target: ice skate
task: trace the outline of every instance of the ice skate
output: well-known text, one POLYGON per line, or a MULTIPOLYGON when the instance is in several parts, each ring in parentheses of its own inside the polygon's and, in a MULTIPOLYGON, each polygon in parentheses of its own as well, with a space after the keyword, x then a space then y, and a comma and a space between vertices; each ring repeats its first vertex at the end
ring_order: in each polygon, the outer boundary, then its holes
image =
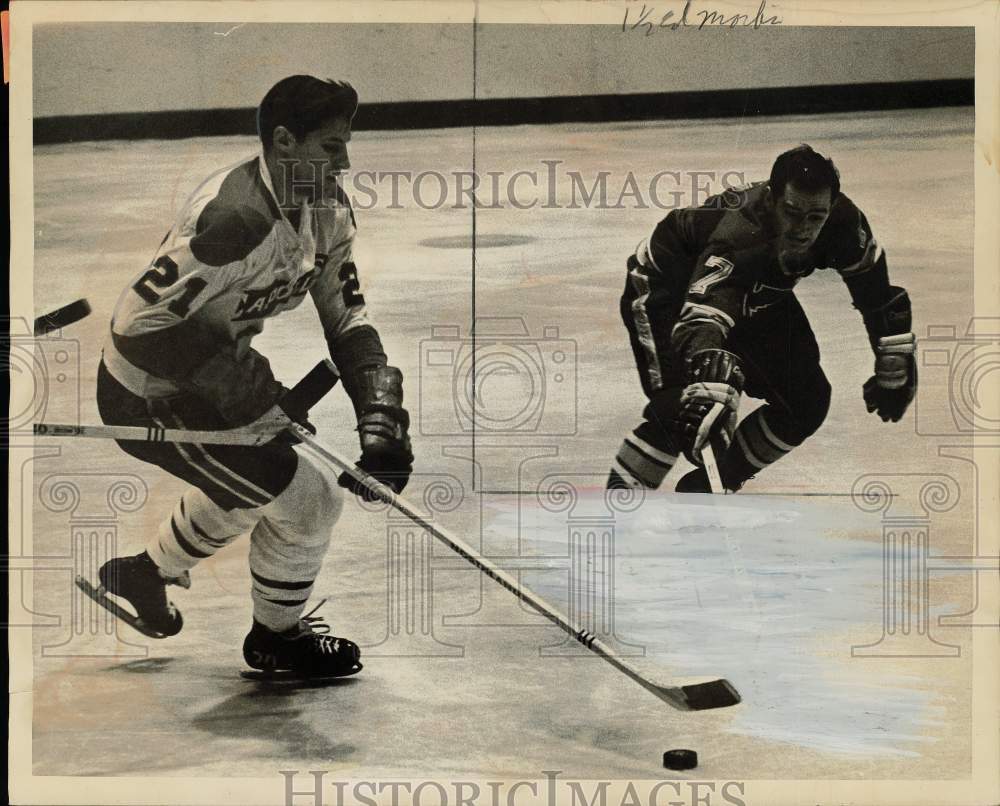
POLYGON ((355 674, 363 668, 360 662, 360 651, 356 643, 329 635, 329 626, 314 614, 324 602, 321 603, 307 614, 290 630, 280 633, 271 630, 255 620, 243 646, 244 659, 253 670, 240 673, 245 679, 269 682, 317 682, 355 674))
POLYGON ((190 587, 190 576, 186 573, 180 578, 166 578, 145 551, 138 555, 111 559, 99 569, 100 587, 95 588, 92 584, 81 576, 76 577, 76 585, 92 599, 127 624, 148 637, 160 639, 176 635, 184 624, 180 613, 167 597, 166 590, 167 584, 175 584, 186 588, 190 587), (129 603, 135 612, 130 612, 108 595, 122 598, 129 603))
POLYGON ((712 493, 707 473, 703 468, 697 468, 690 471, 680 478, 675 487, 675 492, 680 493, 712 493))
POLYGON ((630 486, 616 469, 612 468, 605 486, 607 490, 626 490, 633 489, 631 485, 630 486))
MULTIPOLYGON (((675 492, 682 493, 712 493, 707 473, 704 468, 699 468, 690 471, 679 479, 675 488, 675 492)), ((724 476, 723 481, 727 492, 732 493, 738 492, 753 476, 740 480, 734 480, 724 476)))

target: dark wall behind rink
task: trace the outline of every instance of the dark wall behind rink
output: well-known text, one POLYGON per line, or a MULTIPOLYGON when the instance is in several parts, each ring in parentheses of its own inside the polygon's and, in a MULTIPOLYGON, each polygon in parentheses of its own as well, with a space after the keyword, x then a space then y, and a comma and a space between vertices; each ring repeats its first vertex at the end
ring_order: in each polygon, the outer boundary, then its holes
POLYGON ((659 30, 650 36, 616 26, 480 25, 474 38, 470 25, 276 24, 82 23, 38 25, 33 30, 33 93, 37 142, 106 137, 176 136, 252 132, 252 110, 268 87, 281 77, 300 72, 349 79, 358 89, 364 106, 357 122, 359 128, 534 122, 540 120, 585 120, 713 116, 717 114, 802 112, 848 108, 876 108, 971 103, 975 35, 972 28, 796 28, 659 30), (821 85, 837 88, 825 93, 775 94, 773 89, 821 85), (177 111, 196 114, 147 117, 131 114, 177 111), (530 99, 561 99, 532 106, 530 99))

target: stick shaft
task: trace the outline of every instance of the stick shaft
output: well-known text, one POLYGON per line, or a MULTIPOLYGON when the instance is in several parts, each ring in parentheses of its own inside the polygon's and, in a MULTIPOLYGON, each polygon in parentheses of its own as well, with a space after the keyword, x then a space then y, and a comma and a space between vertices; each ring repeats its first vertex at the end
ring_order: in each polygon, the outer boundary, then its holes
MULTIPOLYGON (((267 443, 284 429, 284 424, 255 430, 247 427, 219 430, 168 429, 157 426, 83 425, 36 423, 33 427, 34 436, 57 437, 108 438, 117 440, 151 442, 172 442, 206 444, 257 446, 267 443)), ((295 385, 281 400, 278 405, 285 414, 293 417, 305 414, 337 384, 339 376, 332 362, 328 359, 320 362, 295 385)))
POLYGON ((101 438, 129 441, 150 442, 171 442, 228 445, 259 446, 273 439, 278 432, 256 432, 243 428, 207 431, 203 430, 168 429, 153 426, 83 425, 36 423, 33 427, 34 435, 42 437, 68 437, 101 438))
MULTIPOLYGON (((460 556, 593 652, 660 699, 681 710, 723 707, 739 702, 739 695, 727 681, 719 680, 694 686, 673 687, 658 684, 650 680, 636 667, 615 655, 613 650, 592 633, 575 624, 562 612, 518 583, 514 577, 482 556, 461 539, 427 521, 410 503, 339 455, 321 444, 308 429, 289 419, 280 412, 270 422, 276 426, 261 430, 246 428, 211 431, 200 431, 142 426, 35 424, 34 431, 37 436, 92 437, 134 441, 242 445, 251 446, 264 444, 282 432, 290 432, 300 440, 303 448, 311 451, 350 476, 447 546, 460 556)), ((294 405, 307 409, 336 384, 338 377, 332 363, 327 360, 313 369, 284 399, 293 403, 285 411, 294 411, 294 405)))
POLYGON ((721 478, 714 450, 708 442, 703 447, 701 453, 705 469, 708 477, 711 490, 713 494, 724 494, 726 491, 721 478))
POLYGON ((592 633, 576 625, 562 612, 519 584, 515 578, 482 556, 464 541, 446 530, 429 522, 408 502, 389 488, 358 469, 355 465, 324 446, 307 430, 296 424, 289 428, 302 442, 304 446, 349 475, 428 532, 482 572, 534 609, 585 647, 603 658, 620 671, 660 698, 677 705, 678 699, 670 696, 668 689, 649 680, 633 665, 615 655, 613 650, 592 633))
POLYGON ((322 399, 328 392, 332 390, 339 380, 339 374, 331 360, 325 359, 317 364, 291 389, 282 398, 279 404, 283 411, 294 419, 298 416, 306 413, 322 399))

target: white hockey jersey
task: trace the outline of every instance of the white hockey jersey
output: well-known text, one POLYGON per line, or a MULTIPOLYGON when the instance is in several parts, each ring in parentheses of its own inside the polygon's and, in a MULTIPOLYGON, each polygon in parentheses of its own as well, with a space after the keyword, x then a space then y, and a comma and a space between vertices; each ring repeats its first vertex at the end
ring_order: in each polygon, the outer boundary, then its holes
POLYGON ((229 350, 242 357, 267 318, 298 306, 307 293, 311 294, 328 340, 332 343, 345 332, 369 323, 351 254, 356 225, 350 203, 338 186, 335 198, 325 198, 313 206, 304 203, 298 211, 297 227, 279 208, 263 154, 211 175, 189 198, 147 269, 139 273, 119 297, 112 320, 111 335, 104 347, 104 361, 110 373, 134 394, 150 398, 174 395, 190 372, 220 350, 229 350))

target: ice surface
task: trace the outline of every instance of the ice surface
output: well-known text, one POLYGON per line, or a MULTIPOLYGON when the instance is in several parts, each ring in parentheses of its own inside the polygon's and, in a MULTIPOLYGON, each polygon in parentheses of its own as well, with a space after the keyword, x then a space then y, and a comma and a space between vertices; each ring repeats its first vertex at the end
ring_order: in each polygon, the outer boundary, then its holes
MULTIPOLYGON (((564 635, 448 552, 384 514, 347 503, 314 595, 325 597, 334 632, 358 640, 367 656, 365 672, 339 687, 295 692, 263 692, 239 679, 239 647, 251 616, 245 541, 197 567, 192 590, 175 592, 185 615, 185 631, 170 641, 148 642, 120 631, 118 641, 74 598, 72 553, 86 535, 105 534, 121 553, 137 551, 175 504, 182 485, 103 442, 67 442, 24 462, 36 484, 21 497, 34 511, 34 610, 21 623, 35 623, 33 762, 39 775, 276 775, 279 768, 332 770, 337 776, 539 776, 544 768, 590 778, 659 776, 662 750, 681 745, 699 750, 701 778, 942 778, 967 774, 971 747, 968 631, 953 629, 944 637, 964 649, 960 658, 851 658, 850 646, 875 641, 881 632, 881 525, 851 504, 851 487, 862 473, 935 472, 942 464, 936 441, 915 437, 912 419, 892 428, 865 413, 860 389, 872 367, 861 323, 839 279, 819 272, 799 286, 835 392, 829 418, 815 436, 732 498, 680 500, 667 493, 636 511, 615 514, 614 624, 625 648, 639 646, 664 676, 725 675, 743 692, 743 705, 714 712, 678 714, 590 654, 563 654, 564 635), (132 483, 140 490, 132 506, 109 510, 109 485, 132 483), (48 493, 61 478, 82 491, 75 509, 48 493)), ((481 426, 473 450, 469 433, 447 428, 457 415, 451 384, 422 372, 422 346, 440 324, 468 338, 473 312, 470 208, 425 210, 411 203, 360 210, 357 261, 367 299, 392 359, 405 373, 417 464, 409 495, 419 502, 432 483, 444 480, 460 489, 456 505, 435 520, 522 574, 526 582, 569 607, 567 514, 537 510, 532 497, 546 478, 570 477, 600 487, 622 436, 637 423, 644 402, 617 309, 626 256, 664 213, 654 209, 477 210, 475 310, 478 317, 521 317, 532 337, 551 327, 576 348, 574 407, 551 410, 545 428, 507 433, 481 426)), ((745 171, 748 180, 763 177, 776 152, 805 140, 836 158, 847 192, 865 211, 888 256, 893 281, 910 289, 918 335, 931 323, 964 329, 972 312, 972 109, 938 109, 819 117, 479 129, 474 140, 478 171, 545 170, 539 160, 556 159, 591 180, 600 169, 646 181, 659 170, 745 171)), ((38 312, 86 295, 93 315, 59 336, 74 369, 51 381, 45 418, 97 421, 93 378, 116 297, 150 258, 187 193, 207 174, 257 150, 252 137, 168 141, 81 143, 37 148, 35 163, 35 302, 38 312)), ((474 133, 464 129, 427 132, 362 132, 351 143, 357 170, 471 170, 474 133)), ((292 383, 324 355, 325 343, 309 303, 271 322, 257 344, 283 381, 292 383)), ((324 439, 348 454, 357 451, 350 403, 337 392, 312 417, 324 439)), ((934 522, 933 547, 968 554, 975 501, 964 489, 959 507, 934 522)), ((516 373, 495 373, 479 392, 484 415, 514 411, 527 380, 516 373)), ((935 574, 934 612, 970 609, 970 587, 935 574)), ((946 379, 929 373, 921 378, 921 396, 942 393, 946 379)))

